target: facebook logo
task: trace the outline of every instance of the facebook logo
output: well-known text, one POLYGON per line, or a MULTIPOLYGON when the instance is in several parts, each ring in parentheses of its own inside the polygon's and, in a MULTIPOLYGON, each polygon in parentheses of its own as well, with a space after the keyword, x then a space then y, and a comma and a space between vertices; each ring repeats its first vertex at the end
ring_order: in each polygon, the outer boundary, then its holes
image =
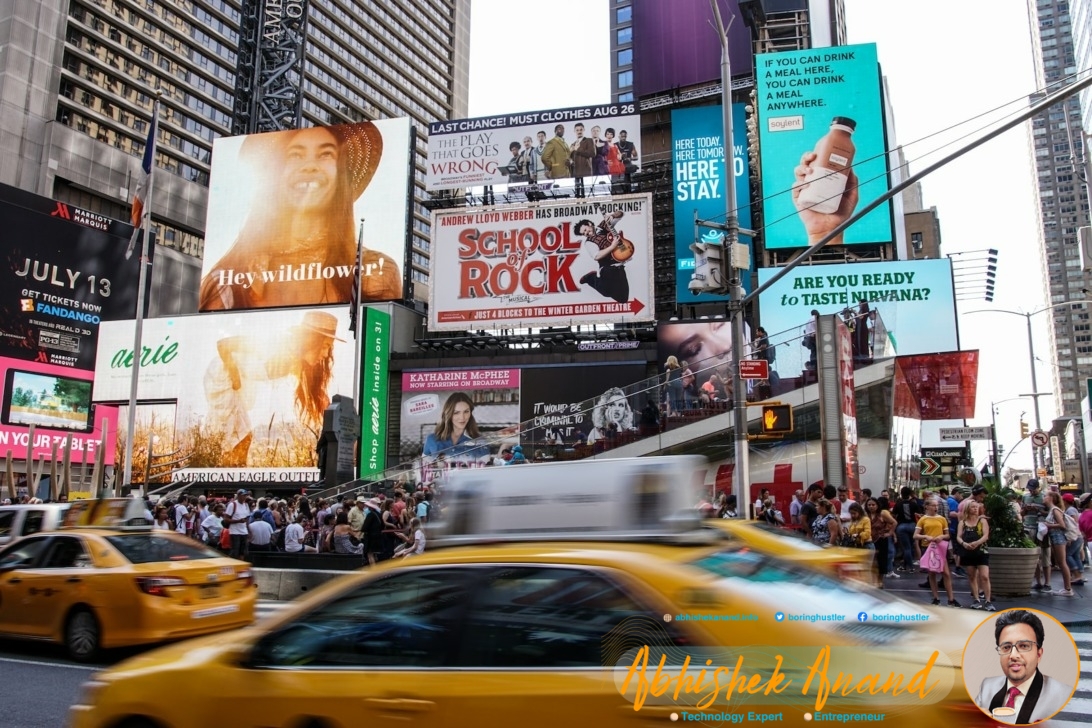
POLYGON ((868 620, 868 614, 865 612, 862 612, 858 613, 857 618, 859 622, 864 622, 868 620))

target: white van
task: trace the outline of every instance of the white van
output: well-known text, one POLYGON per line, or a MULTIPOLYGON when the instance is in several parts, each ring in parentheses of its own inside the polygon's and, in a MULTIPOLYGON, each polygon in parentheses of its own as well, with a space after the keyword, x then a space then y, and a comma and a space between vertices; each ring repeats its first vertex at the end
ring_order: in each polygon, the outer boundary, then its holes
POLYGON ((39 532, 56 530, 61 526, 64 516, 70 505, 69 503, 48 503, 46 504, 36 504, 0 506, 0 547, 26 536, 39 532))
POLYGON ((604 459, 453 470, 443 492, 444 507, 440 521, 430 526, 445 543, 489 537, 508 539, 556 538, 561 532, 592 540, 598 537, 639 536, 643 534, 688 531, 697 527, 701 516, 695 506, 708 464, 702 456, 665 456, 657 457, 604 459))

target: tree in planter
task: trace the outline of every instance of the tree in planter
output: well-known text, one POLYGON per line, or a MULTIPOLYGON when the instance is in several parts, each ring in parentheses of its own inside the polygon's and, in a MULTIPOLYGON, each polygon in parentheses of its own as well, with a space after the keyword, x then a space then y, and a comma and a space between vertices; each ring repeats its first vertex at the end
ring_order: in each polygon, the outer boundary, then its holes
POLYGON ((982 480, 987 493, 984 503, 986 517, 989 523, 990 531, 988 545, 999 548, 1035 548, 1034 544, 1024 531, 1022 521, 1012 507, 1009 498, 1016 492, 991 478, 982 480))

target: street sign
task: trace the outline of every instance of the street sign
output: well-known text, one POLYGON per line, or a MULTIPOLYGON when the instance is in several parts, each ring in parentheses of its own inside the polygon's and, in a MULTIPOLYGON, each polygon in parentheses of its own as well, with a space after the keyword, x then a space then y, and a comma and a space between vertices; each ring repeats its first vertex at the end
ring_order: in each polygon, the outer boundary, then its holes
POLYGON ((1045 447, 1049 441, 1049 436, 1045 431, 1039 430, 1035 430, 1031 435, 1032 444, 1037 447, 1045 447))
POLYGON ((750 379, 761 380, 769 378, 769 362, 763 359, 745 359, 740 361, 740 366, 739 371, 741 379, 750 379))
POLYGON ((940 428, 939 432, 941 441, 986 440, 991 439, 991 428, 987 426, 976 427, 940 428))
POLYGON ((922 457, 920 460, 920 474, 923 476, 935 474, 940 468, 940 463, 935 459, 927 457, 922 457))

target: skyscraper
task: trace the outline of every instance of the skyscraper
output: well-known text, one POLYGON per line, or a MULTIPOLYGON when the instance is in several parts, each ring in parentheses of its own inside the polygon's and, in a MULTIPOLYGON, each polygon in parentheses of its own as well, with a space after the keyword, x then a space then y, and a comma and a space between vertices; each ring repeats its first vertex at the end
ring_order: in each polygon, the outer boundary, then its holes
MULTIPOLYGON (((1077 229, 1089 225, 1089 207, 1079 97, 1072 97, 1031 120, 1030 138, 1036 173, 1041 255, 1046 276, 1045 285, 1050 304, 1091 299, 1092 277, 1082 271, 1077 229)), ((1058 416, 1079 416, 1086 378, 1092 377, 1092 304, 1057 307, 1050 312, 1054 394, 1058 416)), ((1030 98, 1033 103, 1073 81, 1078 67, 1075 55, 1074 30, 1068 0, 1027 0, 1038 88, 1045 91, 1030 98)), ((1086 26, 1082 34, 1088 34, 1087 7, 1083 12, 1086 26)), ((1084 38, 1082 42, 1085 48, 1092 39, 1084 38)))
MULTIPOLYGON (((162 112, 156 163, 158 170, 152 212, 161 243, 198 257, 202 255, 212 140, 230 133, 235 84, 241 0, 194 0, 185 4, 154 0, 43 0, 33 3, 4 3, 0 8, 0 46, 5 52, 0 74, 0 181, 116 218, 127 219, 133 172, 138 168, 156 91, 161 92, 162 112)), ((469 0, 415 0, 403 3, 361 3, 348 0, 310 0, 302 93, 303 126, 409 116, 418 129, 412 226, 411 278, 426 284, 430 220, 422 206, 425 135, 429 121, 466 116, 469 63, 469 0)))

